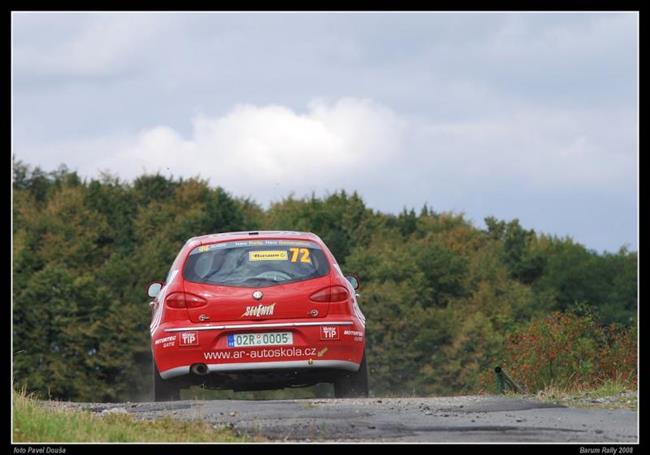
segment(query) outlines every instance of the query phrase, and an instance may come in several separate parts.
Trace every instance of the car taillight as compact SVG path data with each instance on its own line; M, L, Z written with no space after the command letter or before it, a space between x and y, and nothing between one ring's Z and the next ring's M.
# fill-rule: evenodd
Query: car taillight
M312 301L321 302L335 302L345 300L349 298L349 294L346 288L342 286L332 286L320 290L311 295L310 298Z
M207 304L207 300L199 296L193 294L182 292L176 292L172 293L165 298L165 302L168 307L175 308L194 308L203 306Z

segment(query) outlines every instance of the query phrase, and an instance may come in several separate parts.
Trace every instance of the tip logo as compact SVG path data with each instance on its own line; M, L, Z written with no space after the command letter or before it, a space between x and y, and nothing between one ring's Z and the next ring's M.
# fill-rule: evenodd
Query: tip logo
M198 339L197 332L193 331L194 332L182 332L181 335L180 343L178 343L182 346L185 346L198 345Z
M337 327L321 326L320 329L320 339L323 340L338 340L339 338Z

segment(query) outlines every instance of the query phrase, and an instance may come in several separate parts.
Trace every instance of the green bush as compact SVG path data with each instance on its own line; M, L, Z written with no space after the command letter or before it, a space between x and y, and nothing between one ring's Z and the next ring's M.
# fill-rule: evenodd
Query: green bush
M636 386L636 338L634 329L613 325L605 327L600 325L590 316L581 316L571 313L552 312L552 314L536 319L515 330L506 340L501 365L516 382L533 392L552 386L563 388L596 387L609 380L625 381L631 387Z

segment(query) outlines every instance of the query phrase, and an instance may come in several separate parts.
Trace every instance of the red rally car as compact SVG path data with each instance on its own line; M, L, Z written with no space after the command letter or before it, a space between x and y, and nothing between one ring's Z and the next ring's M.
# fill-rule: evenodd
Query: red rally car
M179 399L182 388L194 385L217 389L257 390L308 386L324 382L334 383L335 397L363 397L368 395L368 376L365 352L365 318L357 303L358 278L351 276L344 276L334 257L322 240L316 234L300 232L261 231L213 234L189 239L178 254L164 282L152 282L147 293L152 299L151 345L153 356L155 401Z

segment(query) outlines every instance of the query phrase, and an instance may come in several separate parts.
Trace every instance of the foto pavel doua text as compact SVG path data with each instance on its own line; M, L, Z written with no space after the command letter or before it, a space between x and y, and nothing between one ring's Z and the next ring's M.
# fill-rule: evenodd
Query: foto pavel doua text
M66 454L66 447L56 447L44 446L38 447L26 446L28 447L19 446L14 448L13 454Z

